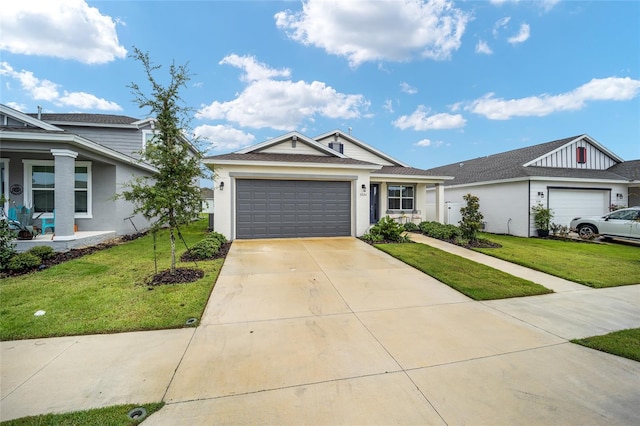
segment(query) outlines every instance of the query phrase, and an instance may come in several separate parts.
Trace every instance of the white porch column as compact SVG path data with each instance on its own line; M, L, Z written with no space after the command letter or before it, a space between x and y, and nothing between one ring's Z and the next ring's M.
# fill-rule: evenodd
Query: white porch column
M70 150L62 149L51 149L51 152L54 157L55 177L55 232L54 241L64 241L75 240L74 227L75 203L75 159L79 153Z
M435 183L435 193L436 215L436 221L440 223L445 223L445 214L444 191L444 184L440 183Z

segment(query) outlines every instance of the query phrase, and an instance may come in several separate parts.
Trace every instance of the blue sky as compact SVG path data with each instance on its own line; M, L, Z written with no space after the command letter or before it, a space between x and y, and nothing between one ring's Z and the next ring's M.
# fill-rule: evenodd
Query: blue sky
M229 152L295 130L312 137L336 129L351 130L353 136L415 167L429 168L585 133L590 135L625 160L640 159L640 1L482 1L360 0L254 1L22 1L0 11L0 102L22 111L35 113L39 104L45 112L80 112L118 114L144 118L148 112L138 108L127 85L134 81L145 87L146 80L141 64L129 57L134 46L149 53L153 63L163 66L158 77L162 81L171 62L188 65L193 77L181 94L187 105L195 109L191 130L201 137L201 148L211 155Z

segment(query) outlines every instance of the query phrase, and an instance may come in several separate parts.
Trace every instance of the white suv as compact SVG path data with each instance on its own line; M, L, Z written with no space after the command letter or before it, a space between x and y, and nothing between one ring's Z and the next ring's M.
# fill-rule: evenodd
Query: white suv
M589 238L598 235L600 235L606 238L617 237L640 239L640 207L632 207L630 208L620 209L602 216L582 217L575 218L571 221L570 226L571 230L577 232L582 238Z

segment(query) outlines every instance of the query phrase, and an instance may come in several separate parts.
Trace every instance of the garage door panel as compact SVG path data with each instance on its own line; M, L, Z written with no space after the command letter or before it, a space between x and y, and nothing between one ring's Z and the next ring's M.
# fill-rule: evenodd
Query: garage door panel
M236 183L236 232L238 238L264 238L322 236L342 236L351 234L351 182L313 181L288 181L239 179Z
M549 188L549 206L552 210L554 215L552 223L569 226L571 220L575 217L595 216L602 215L608 212L610 195L610 190L604 189L587 189L565 188Z

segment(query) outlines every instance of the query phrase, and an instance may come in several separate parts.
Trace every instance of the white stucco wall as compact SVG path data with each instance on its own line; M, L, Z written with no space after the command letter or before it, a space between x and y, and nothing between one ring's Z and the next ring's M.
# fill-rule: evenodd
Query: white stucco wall
M457 187L446 187L444 199L457 209L466 204L463 197L470 193L479 198L480 210L484 217L485 231L500 234L508 234L522 236L528 236L528 183L524 181L497 184L473 185ZM427 191L428 203L435 203L435 191L431 188ZM459 217L459 212L450 212L451 217ZM453 220L453 225L458 225L457 220Z
M486 223L486 231L491 233L506 234L525 237L536 235L533 217L530 213L530 207L540 202L546 206L549 195L549 187L604 189L611 191L611 204L628 205L627 188L624 183L604 183L596 181L587 181L569 180L565 181L534 179L529 182L528 180L498 183L459 186L445 188L445 202L449 202L454 208L458 209L465 204L463 196L469 193L479 197L480 209ZM427 203L430 207L435 201L435 194L433 188L427 188ZM617 194L624 194L622 199L617 199ZM457 225L457 220L452 220L452 224ZM452 217L456 215L452 213Z
M227 165L215 164L216 179L214 185L214 230L221 233L230 240L234 239L236 234L235 223L235 201L236 181L243 178L247 179L302 180L335 180L352 182L352 236L361 236L366 232L369 226L369 170L326 166L318 167L311 166L303 167L288 166L280 164L268 165ZM365 185L366 190L362 192L362 185ZM220 189L222 183L224 188Z

